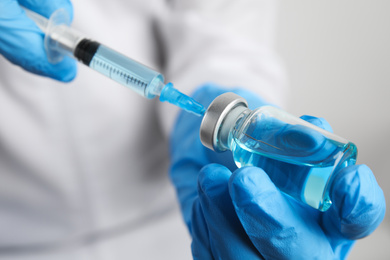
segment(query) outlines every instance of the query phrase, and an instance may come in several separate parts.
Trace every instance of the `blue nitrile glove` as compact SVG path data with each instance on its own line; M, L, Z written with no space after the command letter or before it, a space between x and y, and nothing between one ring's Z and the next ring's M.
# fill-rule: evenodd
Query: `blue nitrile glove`
M72 3L68 0L1 0L0 5L0 54L13 63L21 67L30 72L40 75L50 77L57 80L68 82L74 78L77 70L76 63L73 59L66 57L60 62L54 65L49 62L44 49L44 33L37 27L33 21L28 18L20 6L21 5L48 18L56 10L63 7L72 17L73 13Z
M185 221L193 238L192 251L195 259L345 259L355 240L368 235L378 226L383 219L385 210L384 196L370 169L364 165L351 166L341 170L330 193L334 203L329 210L323 213L301 203L280 192L275 186L263 169L284 168L286 164L269 159L264 161L264 167L245 167L237 170L232 159L231 152L216 154L202 145L199 139L199 128L201 119L182 112L177 121L171 137L171 153L172 157L171 178L176 188ZM195 93L194 98L206 106L217 96L227 91L210 85L200 89ZM241 89L234 92L246 98L251 109L260 106L264 103L253 95ZM331 131L329 124L325 120L305 116L303 119Z

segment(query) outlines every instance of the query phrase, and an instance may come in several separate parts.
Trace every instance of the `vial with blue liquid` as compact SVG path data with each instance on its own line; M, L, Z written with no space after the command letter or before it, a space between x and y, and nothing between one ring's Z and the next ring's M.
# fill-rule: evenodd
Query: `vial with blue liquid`
M87 38L83 35L69 27L71 18L62 8L53 13L49 20L34 12L24 9L27 14L45 34L45 48L50 62L55 63L60 61L65 55L75 58L94 70L125 86L146 98L151 99L158 97L160 101L170 103L198 116L203 116L200 134L202 143L207 147L216 151L231 150L235 161L238 167L249 166L262 167L279 189L294 198L322 211L327 210L331 205L329 194L334 179L341 168L355 163L357 154L356 146L346 140L274 107L264 106L252 111L247 108L246 100L232 93L226 93L216 98L206 111L202 105L173 87L172 83L165 84L162 74L103 45Z
M263 106L254 110L248 109L245 99L233 93L225 93L215 99L208 108L202 121L200 132L201 141L207 147L217 152L231 150L235 162L238 167L255 166L263 168L275 185L284 193L320 211L325 211L333 204L329 195L336 174L344 167L355 164L357 155L357 149L355 145L347 140L314 125L302 119L289 114L282 110L272 106Z

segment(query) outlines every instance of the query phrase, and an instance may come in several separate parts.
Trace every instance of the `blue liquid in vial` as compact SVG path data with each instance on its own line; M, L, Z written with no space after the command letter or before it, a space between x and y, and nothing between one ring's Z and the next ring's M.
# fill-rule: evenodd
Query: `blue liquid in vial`
M300 125L292 125L273 119L261 120L263 121L250 124L247 128L242 131L233 133L230 139L230 147L233 153L234 159L238 167L249 166L256 166L264 169L274 183L280 190L293 197L321 211L325 211L330 207L332 203L329 197L329 186L335 173L343 167L356 163L357 148L354 144L349 142L345 143L337 142L310 128Z

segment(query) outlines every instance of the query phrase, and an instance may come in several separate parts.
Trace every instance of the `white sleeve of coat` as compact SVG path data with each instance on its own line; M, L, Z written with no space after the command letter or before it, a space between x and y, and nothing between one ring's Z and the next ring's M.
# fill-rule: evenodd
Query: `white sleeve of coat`
M158 28L161 34L164 52L164 73L166 80L172 82L176 88L189 95L199 86L210 82L229 88L234 87L242 87L257 93L266 100L279 106L283 105L286 90L284 71L279 60L274 51L274 41L275 35L277 0L196 0L186 1L171 1L171 7L164 18L158 22ZM159 108L160 118L165 132L169 134L179 110L169 104L162 103Z

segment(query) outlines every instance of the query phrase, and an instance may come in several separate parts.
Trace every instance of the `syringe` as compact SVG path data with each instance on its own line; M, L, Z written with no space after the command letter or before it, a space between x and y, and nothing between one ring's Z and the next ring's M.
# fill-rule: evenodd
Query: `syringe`
M146 98L152 99L160 95L160 101L166 101L175 105L187 111L200 116L204 115L205 109L201 104L174 88L172 83L165 84L163 75L95 41L86 38L81 34L70 27L70 21L68 13L63 9L58 10L48 19L30 10L23 8L29 18L31 18L45 34L45 38L44 43L48 58L51 63L57 63L66 55L75 58L96 71L129 88Z

